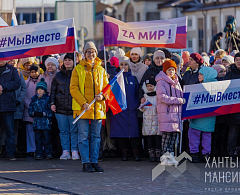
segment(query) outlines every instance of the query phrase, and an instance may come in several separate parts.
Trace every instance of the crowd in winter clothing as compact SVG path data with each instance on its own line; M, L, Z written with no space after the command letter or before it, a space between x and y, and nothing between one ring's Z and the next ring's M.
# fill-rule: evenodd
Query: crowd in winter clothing
M174 165L179 164L174 157L178 155L175 148L179 146L179 139L181 131L183 138L183 150L192 155L192 162L197 162L213 156L228 156L234 159L237 155L237 149L239 145L240 113L187 120L182 122L181 118L182 106L186 101L183 97L183 86L234 79L240 79L240 53L235 51L228 55L225 51L220 49L216 38L212 43L215 53L191 53L184 51L181 56L176 53L170 53L166 48L159 48L153 53L143 55L141 48L136 47L125 53L123 49L119 48L115 51L98 51L93 41L86 43L82 53L71 53L49 56L39 64L38 58L32 57L16 60L0 61L0 120L1 127L0 138L1 156L6 150L6 157L13 160L26 154L29 158L33 156L36 160L58 158L62 160L72 159L77 160L81 159L84 172L100 172L104 171L97 162L103 158L121 156L123 161L127 161L132 156L135 161L140 161L147 151L150 162L159 162L163 165ZM106 101L110 97L99 94L122 68L125 87L127 108L118 114L113 114ZM85 112L75 125L73 122L84 110ZM95 100L91 106L90 103Z

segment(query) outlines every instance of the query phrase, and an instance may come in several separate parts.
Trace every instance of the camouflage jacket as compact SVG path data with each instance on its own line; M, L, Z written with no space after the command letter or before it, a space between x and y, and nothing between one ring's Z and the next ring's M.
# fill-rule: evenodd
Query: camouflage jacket
M47 92L42 97L38 97L38 95L37 94L32 97L28 112L29 112L29 116L34 118L33 127L34 131L36 129L47 130L51 130L51 126L52 122L51 120L52 114L50 103L50 98ZM34 117L34 112L44 112L45 114L45 116L41 117Z

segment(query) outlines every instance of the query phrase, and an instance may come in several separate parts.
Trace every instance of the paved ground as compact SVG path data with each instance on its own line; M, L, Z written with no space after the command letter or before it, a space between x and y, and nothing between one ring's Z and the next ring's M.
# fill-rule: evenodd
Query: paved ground
M100 164L106 171L102 173L85 173L81 172L81 161L61 161L57 159L37 161L28 157L27 159L19 159L16 161L9 161L5 159L0 159L0 194L105 194L191 194L240 194L240 173L238 176L238 182L231 182L227 183L224 177L219 181L219 177L212 177L210 182L209 180L210 176L207 176L205 182L205 173L217 171L217 175L228 171L232 173L238 172L240 168L205 168L205 163L192 164L187 161L186 165L187 170L182 174L179 173L184 171L184 164L181 165L183 169L179 168L180 171L174 167L169 167L152 182L152 169L159 163L152 163L145 159L140 162L132 162L134 161L123 162L118 159L104 159ZM174 176L180 176L175 180Z

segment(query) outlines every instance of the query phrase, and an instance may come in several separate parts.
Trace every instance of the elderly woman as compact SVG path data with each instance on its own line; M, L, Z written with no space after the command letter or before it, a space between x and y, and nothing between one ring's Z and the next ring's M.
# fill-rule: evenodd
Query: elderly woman
M100 142L100 132L102 124L102 119L106 118L104 97L103 95L99 95L104 88L108 83L108 79L107 74L105 70L101 65L101 60L97 56L97 50L95 44L92 42L87 42L84 48L84 53L85 59L81 61L73 70L72 75L70 86L70 92L73 98L72 109L73 107L73 117L75 118L85 110L87 112L77 121L78 129L78 143L82 161L83 167L83 172L103 172L103 169L99 166L98 161L99 150ZM95 98L96 102L91 106L89 105ZM89 126L89 120L92 123ZM90 139L87 138L89 134Z
M44 78L46 83L47 83L47 89L48 87L47 91L50 95L51 91L51 87L52 81L58 71L59 63L57 59L53 57L48 57L50 58L47 58L45 62L46 70L43 75L40 76L39 80L41 80L41 78Z
M52 82L51 93L51 109L55 114L60 132L60 138L63 151L60 159L63 160L71 159L76 160L80 159L78 152L78 140L77 142L78 137L77 126L72 124L73 120L72 101L72 97L70 93L70 81L72 73L74 66L74 53L67 53L64 57L62 66L60 72L57 73ZM69 155L71 150L72 156Z

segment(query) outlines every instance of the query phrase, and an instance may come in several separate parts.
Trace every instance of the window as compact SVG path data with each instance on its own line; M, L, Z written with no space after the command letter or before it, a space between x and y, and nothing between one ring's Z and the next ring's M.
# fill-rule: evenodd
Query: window
M160 20L160 13L158 12L147 12L146 16L146 20L148 21L155 20Z
M122 19L121 15L118 16L119 20L123 20Z
M140 13L138 11L137 16L137 21L141 21L140 17Z
M134 22L135 21L134 14L134 9L132 5L132 4L129 3L126 9L125 14L125 22Z
M204 22L203 18L198 18L198 35L199 49L199 53L205 52L204 51Z
M192 40L188 40L188 46L186 47L191 48L192 48Z
M212 36L216 35L217 33L217 17L212 17L211 20L212 32Z
M192 27L192 19L188 19L188 27Z

